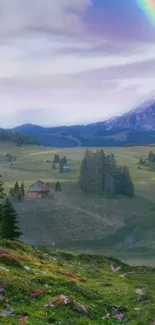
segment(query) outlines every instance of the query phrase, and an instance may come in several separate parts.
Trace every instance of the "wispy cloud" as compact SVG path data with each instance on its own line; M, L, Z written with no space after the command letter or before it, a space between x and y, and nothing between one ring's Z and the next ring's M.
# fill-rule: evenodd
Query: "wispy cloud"
M0 80L1 104L5 113L5 117L1 115L1 125L7 126L9 113L13 124L33 120L31 112L35 110L36 123L52 124L57 124L102 119L130 108L139 101L144 99L154 90L155 80L155 42L155 30L137 6L135 1L118 1L110 0L106 1L96 0L58 0L54 1L46 0L0 0ZM57 116L61 109L61 118Z

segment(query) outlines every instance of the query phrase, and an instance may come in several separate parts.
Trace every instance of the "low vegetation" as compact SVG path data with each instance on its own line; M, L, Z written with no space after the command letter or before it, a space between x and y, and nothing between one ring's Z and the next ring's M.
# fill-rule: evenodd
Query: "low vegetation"
M151 151L150 151L147 157L148 158L142 159L142 158L139 160L138 169L142 169L150 171L155 171L155 154Z
M98 324L113 325L125 324L134 325L154 325L155 313L154 307L155 303L155 270L147 267L131 267L116 260L96 255L74 255L69 253L41 251L28 247L21 243L8 241L8 243L0 242L0 323L3 325L43 325L47 324L64 325L100 325Z

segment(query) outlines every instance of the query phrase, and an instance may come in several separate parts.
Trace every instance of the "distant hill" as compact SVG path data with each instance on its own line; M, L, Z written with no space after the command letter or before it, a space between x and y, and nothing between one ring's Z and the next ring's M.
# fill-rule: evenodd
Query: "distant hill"
M43 144L48 146L61 147L75 147L79 146L86 147L115 146L138 145L142 145L155 144L155 100L151 100L146 102L134 109L123 115L119 117L114 117L106 121L85 125L64 126L56 127L43 127L35 125L30 124L26 124L15 128L14 131L17 131L27 136L31 136L39 142Z
M39 144L37 140L33 139L31 136L27 136L18 132L14 130L6 130L2 128L0 128L0 142L11 142L18 146L24 145L28 144L37 145Z

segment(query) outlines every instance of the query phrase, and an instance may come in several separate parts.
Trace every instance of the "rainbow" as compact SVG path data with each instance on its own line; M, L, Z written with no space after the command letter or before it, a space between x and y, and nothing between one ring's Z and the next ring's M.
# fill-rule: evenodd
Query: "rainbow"
M145 14L151 23L155 26L155 0L136 0L137 3L141 10L143 10Z

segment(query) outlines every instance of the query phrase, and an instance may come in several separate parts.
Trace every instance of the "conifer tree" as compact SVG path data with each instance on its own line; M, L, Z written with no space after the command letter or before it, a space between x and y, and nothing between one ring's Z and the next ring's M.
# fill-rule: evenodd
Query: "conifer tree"
M21 232L18 225L18 220L17 215L9 199L6 199L6 200L3 205L2 209L2 213L0 229L0 235L1 239L12 240L18 239L22 233Z
M56 168L56 166L54 162L52 164L52 170L55 170Z
M121 188L121 192L122 194L127 196L129 197L133 197L134 195L134 186L130 175L129 172L128 168L125 165L122 169L122 177Z
M55 154L53 162L55 163L59 163L60 162L60 158L58 154Z
M65 156L63 158L64 165L66 165L67 164L67 160Z
M59 162L59 171L60 173L64 173L64 168L63 170L64 164L63 158L61 158Z
M61 192L62 191L61 188L60 182L57 182L55 186L55 192Z
M2 214L2 205L3 207L2 201L4 198L5 197L4 186L3 182L1 181L1 177L2 177L0 174L0 220L1 222Z
M22 182L20 189L20 193L22 197L25 197L25 192L24 183Z

